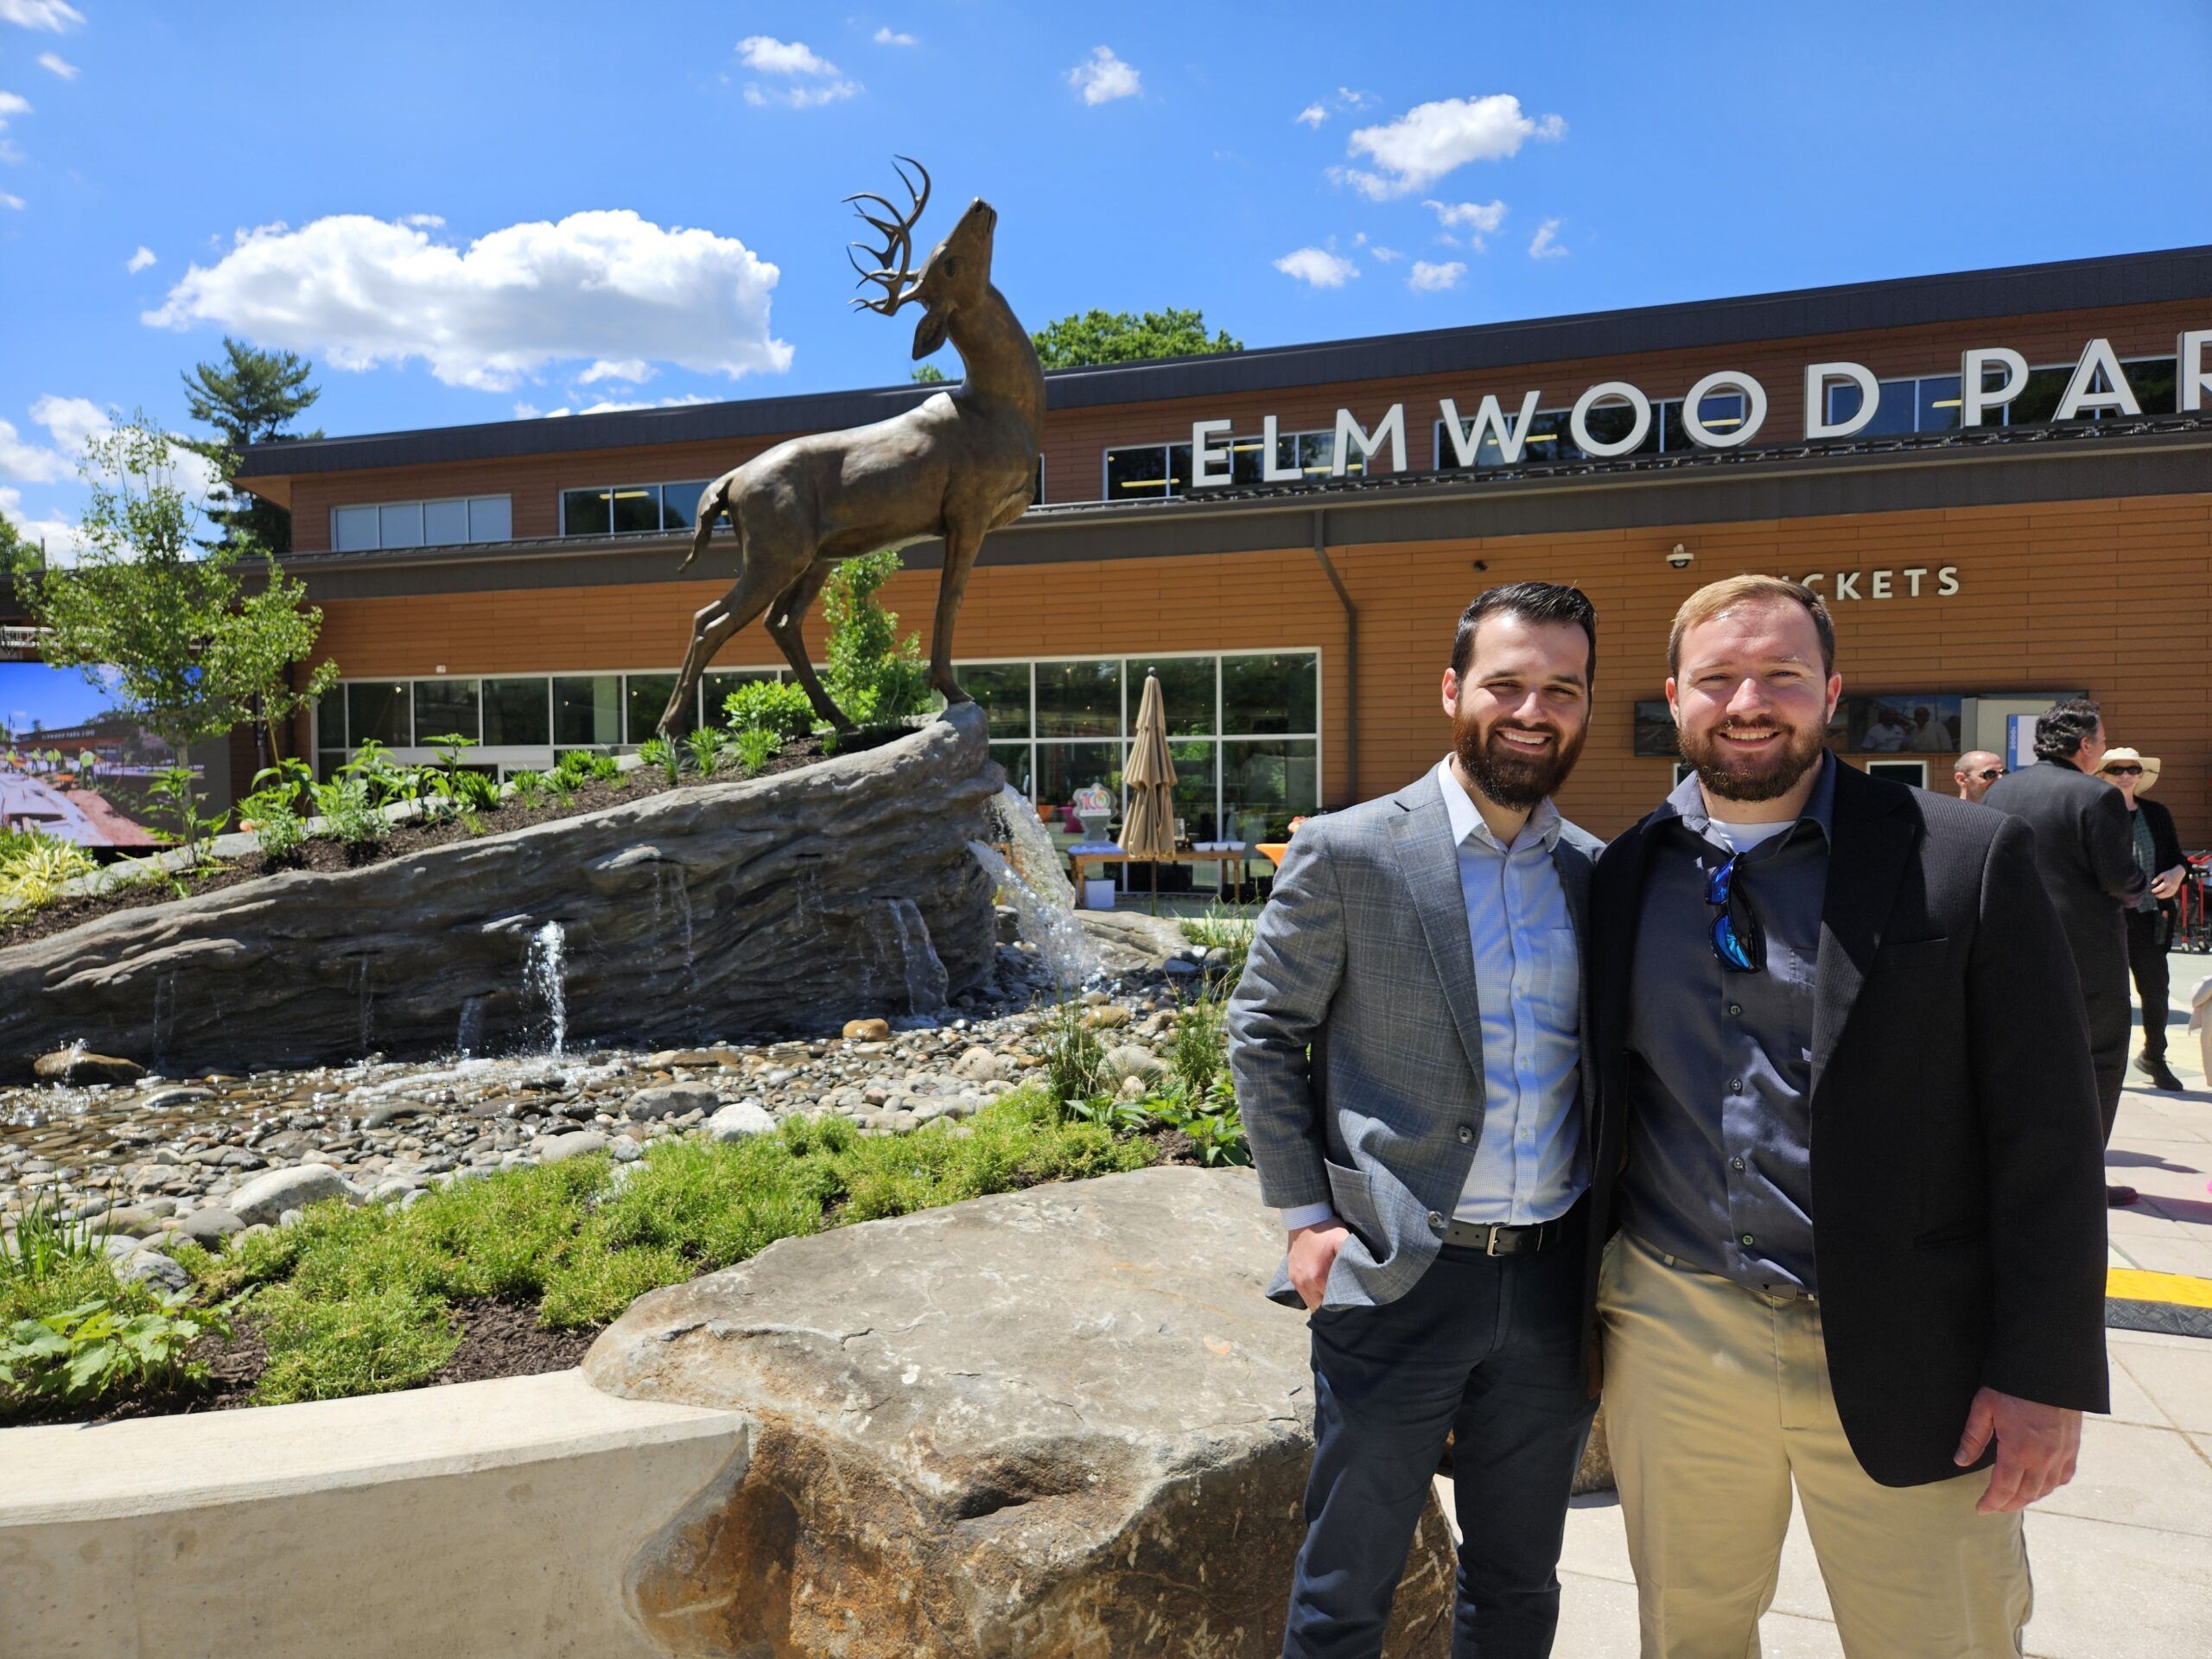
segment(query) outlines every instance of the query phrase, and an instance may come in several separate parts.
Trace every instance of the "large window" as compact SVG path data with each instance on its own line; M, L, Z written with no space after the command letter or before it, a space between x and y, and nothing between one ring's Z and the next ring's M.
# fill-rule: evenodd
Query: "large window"
M709 480L687 481L623 485L564 490L560 495L560 534L564 537L641 534L692 529L700 499Z
M1088 837L1076 791L1103 789L1110 801L1109 823L1117 823L1126 802L1122 767L1148 673L1159 677L1176 772L1175 808L1191 842L1243 841L1249 845L1287 837L1290 818L1319 810L1319 655L1312 651L996 662L959 665L962 685L987 711L992 752L1014 787L1031 800L1055 839L1065 845Z
M512 540L511 499L506 494L334 507L330 512L330 546L340 552L393 548L436 547Z
M1320 810L1319 657L1313 650L961 663L963 689L986 711L991 753L1064 846L1089 834L1077 811L1077 791L1103 791L1109 804L1099 832L1119 822L1125 804L1122 767L1148 673L1160 678L1177 782L1175 808L1191 842L1283 840L1291 817ZM481 742L480 762L504 771L547 767L563 749L612 749L649 738L676 685L674 671L398 679L345 682L317 702L315 724L319 772L325 778L372 738L409 763L429 760L435 738L454 732ZM788 670L748 668L711 671L702 677L697 710L719 723L724 697L747 682L789 677Z
M1948 431L1960 427L1961 404L1960 376L1954 374L1880 380L1876 416L1859 436ZM1985 411L1984 426L2048 423L2052 421L2074 372L2074 364L2031 367L2022 391L2008 404ZM2142 411L2145 416L2176 413L2177 360L2172 357L2125 360L2120 365ZM1827 390L1827 419L1832 425L1849 419L1862 409L1862 394L1856 384L1833 381ZM2088 420L2115 417L2112 410L2088 410L2077 417ZM2094 391L2110 391L2107 377L2100 371L2091 378Z
M1192 445L1186 442L1110 448L1104 452L1104 500L1154 499L1192 493ZM1332 430L1279 434L1275 455L1277 472L1294 467L1306 479L1332 475L1335 435ZM1255 434L1212 438L1213 448L1229 452L1229 483L1207 487L1239 487L1265 483L1262 464L1263 436ZM1347 474L1364 474L1366 462L1356 455L1347 465Z
M1537 410L1529 419L1519 466L1541 466L1591 460L1573 436L1570 409ZM1638 446L1626 458L1699 448L1682 425L1682 399L1669 399L1653 404L1651 420ZM1709 430L1724 434L1740 425L1747 416L1745 397L1739 391L1711 394L1700 401L1700 417ZM1592 406L1586 420L1592 438L1603 444L1625 440L1634 424L1633 411L1624 403ZM1435 465L1440 471L1460 470L1456 450L1440 419L1433 424ZM1484 432L1471 470L1491 470L1504 465L1503 452L1493 430ZM1462 416L1463 434L1474 431L1472 418ZM1518 407L1503 410L1509 420L1517 421Z

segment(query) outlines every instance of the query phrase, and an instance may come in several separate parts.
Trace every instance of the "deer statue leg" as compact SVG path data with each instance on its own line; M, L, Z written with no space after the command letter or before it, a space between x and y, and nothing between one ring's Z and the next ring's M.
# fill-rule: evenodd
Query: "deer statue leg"
M785 653L797 679L818 715L843 733L854 730L854 724L829 696L811 665L800 625L834 568L833 561L817 560L771 605L764 626Z
M945 554L934 620L930 669L931 685L945 697L948 705L971 701L959 685L952 668L953 632L968 577L982 544L982 529L950 526L945 537Z
M692 712L697 685L706 667L727 639L767 608L789 576L785 569L767 568L766 562L750 556L728 594L696 613L693 635L669 704L656 728L662 735L672 738L693 724Z

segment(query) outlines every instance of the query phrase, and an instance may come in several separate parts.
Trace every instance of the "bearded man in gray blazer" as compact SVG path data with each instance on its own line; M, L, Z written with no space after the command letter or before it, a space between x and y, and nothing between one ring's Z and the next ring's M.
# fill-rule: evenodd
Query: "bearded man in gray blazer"
M1461 616L1441 690L1453 747L1438 766L1397 794L1307 821L1290 843L1230 1010L1230 1062L1265 1203L1281 1211L1289 1247L1269 1295L1310 1310L1317 1439L1285 1637L1286 1659L1369 1659L1379 1653L1391 1602L1448 1435L1462 1534L1453 1640L1455 1659L1535 1659L1549 1652L1559 1612L1556 1568L1570 1488L1594 1412L1593 1273L1605 1195L1588 1189L1616 1161L1597 1147L1582 979L1594 840L1561 818L1550 798L1571 772L1587 731L1595 652L1595 612L1579 589L1527 582L1483 593Z

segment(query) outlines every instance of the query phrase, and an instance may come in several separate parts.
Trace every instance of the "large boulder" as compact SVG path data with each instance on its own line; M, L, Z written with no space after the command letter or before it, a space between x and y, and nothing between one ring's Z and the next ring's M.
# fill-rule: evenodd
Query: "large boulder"
M995 958L992 887L967 845L990 837L986 808L1002 786L980 708L969 703L893 741L784 773L665 791L590 814L442 845L353 869L289 872L186 899L107 913L43 939L0 948L0 1063L27 1067L33 1057L77 1045L168 1071L328 1063L361 1056L540 1041L555 1029L545 963L558 961L568 1041L665 1047L732 1032L829 1023L876 1011L927 1012L987 976Z
M351 1198L353 1190L334 1169L321 1163L310 1163L273 1170L250 1179L230 1194L227 1208L245 1225L277 1222L287 1211L302 1210L313 1204L332 1198Z
M748 1451L639 1552L627 1573L632 1606L668 1655L772 1659L833 1653L1014 1659L1272 1659L1280 1650L1311 1447L1312 1389L1304 1319L1263 1298L1282 1240L1249 1173L1163 1166L1077 1184L1042 1187L774 1243L748 1263L644 1297L599 1338L584 1360L591 1381L622 1396L734 1409L749 1418ZM1392 1656L1446 1653L1453 1571L1448 1531L1432 1502L1415 1540L1385 1651Z

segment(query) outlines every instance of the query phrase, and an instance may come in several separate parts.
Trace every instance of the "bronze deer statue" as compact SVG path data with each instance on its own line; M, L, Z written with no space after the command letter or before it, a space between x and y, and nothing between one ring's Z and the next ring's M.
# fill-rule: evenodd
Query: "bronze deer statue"
M688 724L696 684L728 638L761 614L819 716L848 731L852 724L828 696L808 659L800 623L838 561L940 537L945 549L931 639L930 683L950 702L967 701L951 669L953 626L969 574L987 532L1016 518L1031 502L1046 399L1042 370L1029 335L990 280L996 211L976 198L916 274L912 266L912 232L929 200L930 175L917 162L920 188L899 168L912 204L907 211L869 193L846 200L881 207L887 219L855 209L886 238L877 262L860 280L881 285L884 296L853 302L887 317L912 302L922 305L912 357L923 359L950 339L964 363L965 379L899 415L866 426L800 437L776 445L719 478L702 494L688 565L708 548L716 518L726 514L740 540L740 572L728 593L696 613L690 645L659 731L672 735Z

